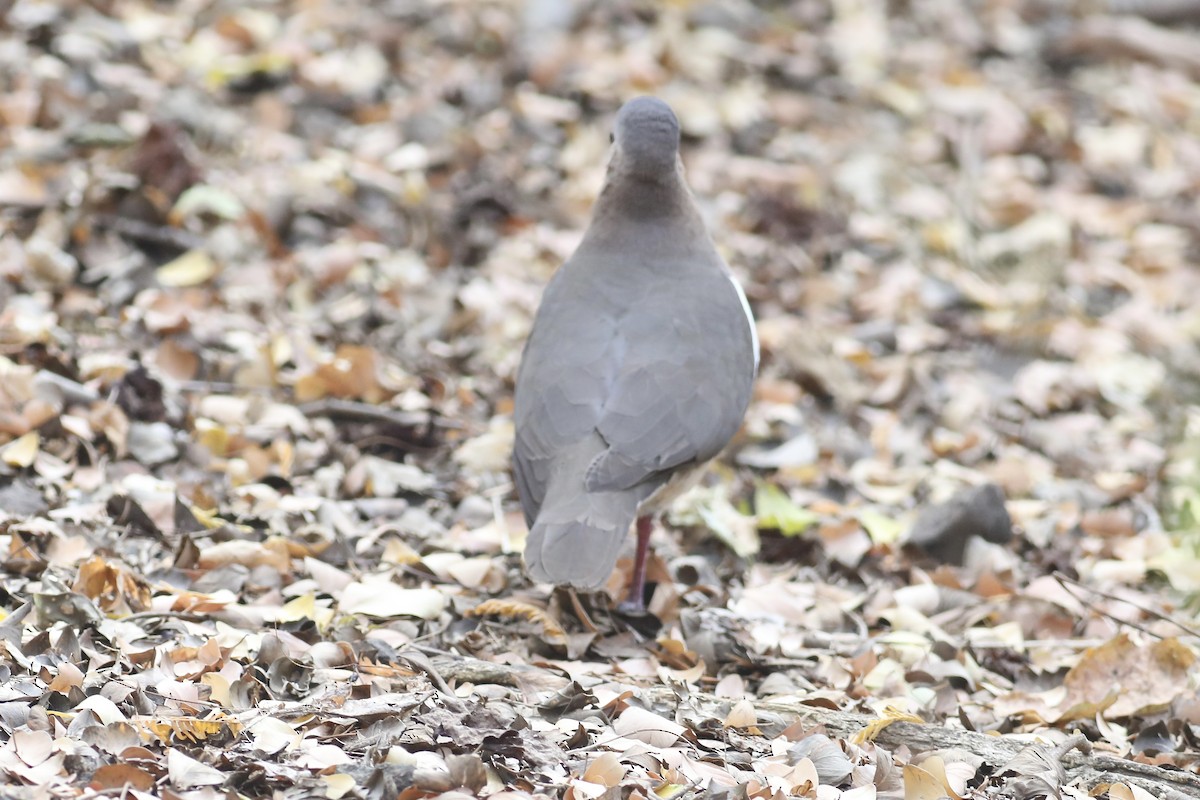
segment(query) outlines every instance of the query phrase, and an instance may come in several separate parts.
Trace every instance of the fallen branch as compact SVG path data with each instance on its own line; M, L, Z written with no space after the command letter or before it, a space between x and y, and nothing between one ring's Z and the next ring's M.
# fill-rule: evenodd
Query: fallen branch
M1185 22L1189 21L1200 22L1200 0L1110 0L1108 4L1109 13L1123 15L1135 15L1160 23Z
M1130 16L1097 16L1087 18L1065 35L1052 41L1049 45L1050 55L1058 57L1070 57L1087 56L1103 58L1126 57L1181 71L1193 77L1200 77L1200 38L1193 33L1178 32L1166 29L1138 17Z
M320 416L363 423L374 423L409 428L434 425L440 428L456 428L462 426L454 421L432 415L427 412L405 411L372 404L333 398L328 398L303 404L298 408L307 416Z
M92 219L98 226L105 227L139 242L165 246L184 251L199 249L205 243L201 237L188 231L165 225L158 225L131 218L108 214L96 214Z

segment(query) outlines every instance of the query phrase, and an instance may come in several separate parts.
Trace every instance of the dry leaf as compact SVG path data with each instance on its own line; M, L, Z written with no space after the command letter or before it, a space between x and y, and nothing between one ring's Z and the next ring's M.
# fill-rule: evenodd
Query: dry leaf
M934 775L919 767L910 764L903 767L904 800L942 800L948 796L947 791L940 780Z
M521 619L541 625L544 637L548 640L559 642L565 641L566 635L560 624L544 610L528 604L517 601L495 599L482 602L466 612L467 616L496 616Z
M682 725L636 706L629 706L614 722L613 727L618 735L638 740L655 747L671 747L686 731Z
M437 589L406 589L390 581L381 579L371 579L350 584L343 590L339 603L339 609L344 613L356 613L381 618L409 616L425 619L437 619L446 607L446 597Z
M40 437L35 430L20 437L0 448L0 461L12 467L21 468L26 468L32 465L39 451Z
M226 776L218 770L189 757L175 748L168 748L167 753L167 766L169 779L172 785L181 789L189 789L201 786L214 786L222 784L227 780Z
M1121 634L1103 645L1086 650L1064 679L1067 695L1062 704L1069 709L1081 703L1106 703L1102 706L1105 717L1119 718L1135 714L1157 713L1186 691L1188 676L1197 659L1194 651L1175 638L1155 641L1147 645L1135 644L1128 634ZM1115 693L1115 697L1109 706L1106 699Z
M211 280L218 273L218 266L211 256L203 250L191 250L162 266L156 270L156 277L161 286L177 288L198 286Z
M915 715L904 712L888 705L881 717L874 720L852 737L852 741L860 744L874 739L887 727L896 722L908 722L916 724L924 724L924 720Z

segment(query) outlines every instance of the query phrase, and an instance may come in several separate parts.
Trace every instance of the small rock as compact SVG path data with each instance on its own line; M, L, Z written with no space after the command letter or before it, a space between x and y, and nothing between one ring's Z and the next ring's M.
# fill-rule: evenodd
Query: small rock
M922 512L907 537L908 543L916 546L943 563L962 565L968 539L975 534L994 544L1005 544L1012 539L1012 522L1005 506L1005 499L1001 488L993 483L961 491L944 504L931 507Z

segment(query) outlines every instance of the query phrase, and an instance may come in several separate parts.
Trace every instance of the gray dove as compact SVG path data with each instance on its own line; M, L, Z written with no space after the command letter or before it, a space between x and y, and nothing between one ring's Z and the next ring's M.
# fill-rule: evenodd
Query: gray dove
M632 522L637 521L636 563L625 607L644 610L645 567L654 514L689 484L740 428L758 366L758 343L750 307L708 234L682 173L679 122L667 103L644 96L627 102L618 112L606 180L581 243L547 285L524 351L516 383L514 473L529 532L524 554L528 574L534 581L569 585L586 591L600 588L610 576Z

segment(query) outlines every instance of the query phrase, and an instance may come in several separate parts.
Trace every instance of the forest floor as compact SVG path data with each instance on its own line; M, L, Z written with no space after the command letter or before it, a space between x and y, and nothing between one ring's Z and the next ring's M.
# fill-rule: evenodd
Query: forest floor
M0 771L3 797L389 797L752 798L1200 797L1200 29L1197 3L1018 0L588 2L584 0L311 2L0 1ZM635 94L660 95L681 117L688 182L757 316L763 361L743 432L655 531L648 616L615 613L632 559L619 562L607 592L584 597L526 581L519 556L526 531L509 474L513 374L543 285L578 242L603 177L613 112Z

